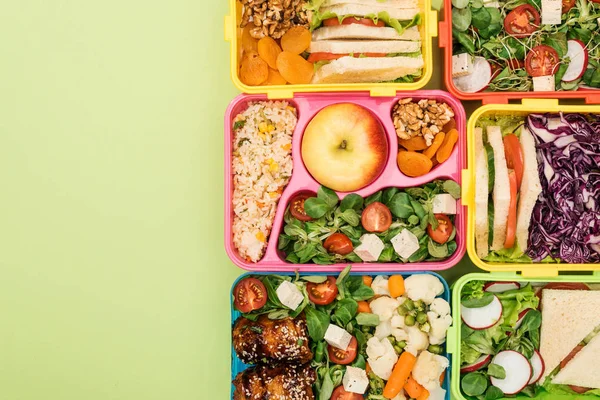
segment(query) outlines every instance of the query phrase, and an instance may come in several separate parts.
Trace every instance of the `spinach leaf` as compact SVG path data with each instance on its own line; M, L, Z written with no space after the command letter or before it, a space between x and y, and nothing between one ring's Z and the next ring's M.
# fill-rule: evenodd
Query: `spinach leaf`
M363 355L361 354L359 354L356 359L352 364L352 366L356 368L365 369L366 367L366 361Z
M385 189L383 192L382 199L382 203L389 207L389 205L391 201L394 196L399 190L398 188L393 187L391 188Z
M541 313L536 310L530 310L524 317L519 330L522 333L536 331L540 328L542 320Z
M419 201L415 200L411 200L411 205L417 217L421 220L425 218L427 214L425 210Z
M347 209L347 210L342 213L341 212L340 218L351 226L353 227L357 227L360 223L360 217L357 212L353 209Z
M278 244L278 250L282 250L286 248L290 243L291 242L290 237L284 234L280 234Z
M558 67L558 69L555 75L554 76L555 83L555 87L561 84L563 78L567 70L570 63L570 60L569 62L563 61L565 62L560 63Z
M323 359L325 352L327 348L327 343L324 341L318 341L316 345L314 352L313 350L314 356L314 360L316 363L320 363Z
M572 27L568 32L568 38L571 39L575 39L580 40L585 44L589 43L591 41L592 37L592 32L590 29L579 27Z
M319 392L318 400L329 400L331 397L335 388L333 383L329 372L327 368L326 371L323 377L323 378Z
M378 191L365 199L364 204L366 206L374 202L381 202L382 200L382 192L380 191Z
M542 43L549 46L553 48L557 51L559 58L563 58L567 53L567 38L566 33L562 32L557 32L549 35L544 39Z
M486 7L489 13L491 18L490 23L485 27L479 30L479 34L482 38L487 39L498 35L502 31L503 27L503 19L499 9L491 7Z
M488 366L487 374L488 372L488 376L493 377L500 379L505 379L506 377L506 372L504 368L500 365L492 363Z
M342 327L345 327L356 315L358 308L358 304L354 299L350 298L345 298L337 302L336 308L332 317L332 320Z
M412 226L419 224L420 220L418 216L416 215L411 215L408 219L408 223Z
M269 320L279 320L287 318L290 316L289 311L290 310L280 309L282 310L277 310L269 312L267 316Z
M394 256L394 250L392 246L393 245L387 244L386 245L384 249L380 255L378 262L383 263L391 262Z
M481 8L472 10L472 25L479 30L483 29L488 27L491 22L491 15L487 8L481 7Z
M459 200L461 197L461 189L459 184L452 180L445 180L443 184L443 190L447 193L451 195L455 200Z
M389 207L392 214L396 217L406 219L415 213L412 207L410 197L407 193L401 192L394 195L390 203Z
M469 4L469 0L452 0L452 5L457 8L461 9L466 8Z
M504 398L504 393L497 387L493 386L489 386L485 393L484 400L498 400Z
M380 320L378 315L377 314L367 313L359 313L356 317L356 321L358 325L365 326L375 326L379 325Z
M349 194L342 199L340 206L341 211L344 212L347 210L352 209L357 211L361 209L363 207L364 201L364 200L360 195L352 193L353 194Z
M318 219L324 216L331 208L326 202L326 201L320 198L316 197L312 197L305 200L304 206L306 214L312 218Z
M452 256L455 252L457 248L457 245L456 241L452 241L447 243L448 249L448 256Z
M586 85L593 87L600 88L600 68L588 68L585 73L583 77L583 81L584 81Z
M452 24L453 28L460 32L464 32L468 29L471 24L472 20L472 14L470 8L459 9L461 8L452 8Z
M317 198L318 198L324 201L329 207L329 209L332 209L338 205L339 199L336 193L332 190L324 186L320 186L317 192Z
M478 396L483 394L486 390L488 386L488 382L485 376L481 373L476 372L472 372L467 374L462 378L461 383L461 387L464 393L470 396Z
M408 262L412 263L421 262L426 259L428 255L428 251L426 247L421 247L418 251L413 254L408 260Z
M463 46L467 53L471 55L475 55L475 46L474 41L467 33L459 31L455 29L453 29L453 36L457 41L457 42Z
M405 192L409 194L412 198L419 200L426 200L430 198L428 191L424 188L417 187L415 188L409 188L405 189Z
M470 308L479 308L484 307L490 304L494 299L494 294L487 292L485 292L482 297L474 297L468 298L461 300L461 304L465 307Z
M447 257L448 253L448 248L446 244L441 245L436 243L430 238L427 245L429 254L433 257L436 258L443 258Z
M318 284L327 281L327 276L323 275L319 275L321 276L304 276L300 278L303 280L309 282Z
M310 306L305 308L305 312L308 331L310 336L312 340L318 342L323 340L326 331L329 325L329 316L325 313L314 308Z

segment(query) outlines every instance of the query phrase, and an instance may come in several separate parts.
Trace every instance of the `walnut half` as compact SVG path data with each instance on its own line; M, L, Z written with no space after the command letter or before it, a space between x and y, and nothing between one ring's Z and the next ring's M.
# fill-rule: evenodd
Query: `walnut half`
M293 26L300 26L309 27L309 17L305 8L306 2L303 0L241 0L243 8L241 26L242 28L249 24L255 25L250 31L251 36L257 39L268 37L279 39Z

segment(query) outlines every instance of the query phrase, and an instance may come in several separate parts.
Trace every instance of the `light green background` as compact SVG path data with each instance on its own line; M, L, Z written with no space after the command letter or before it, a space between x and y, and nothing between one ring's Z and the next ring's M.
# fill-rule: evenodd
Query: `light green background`
M229 287L240 271L228 260L223 247L223 113L236 91L229 80L228 46L223 40L222 23L227 7L224 0L179 0L168 2L65 0L22 0L2 3L0 11L0 400L227 399L229 391ZM429 87L440 87L439 75ZM461 275L456 269L445 276Z

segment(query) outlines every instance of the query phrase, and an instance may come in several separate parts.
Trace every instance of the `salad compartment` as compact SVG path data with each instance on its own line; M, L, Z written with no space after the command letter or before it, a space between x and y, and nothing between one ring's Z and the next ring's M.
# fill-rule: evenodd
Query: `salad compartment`
M240 256L233 241L234 206L233 202L234 184L234 170L232 166L234 145L234 128L236 116L248 108L249 103L267 101L267 95L241 95L232 101L225 114L225 247L230 259L238 266L249 271L340 271L347 265L352 263L347 261L328 265L290 263L278 248L279 237L286 223L284 219L289 202L296 194L308 192L315 193L319 191L320 185L309 172L302 157L302 139L307 126L318 112L331 105L349 103L364 107L382 124L387 142L387 154L383 170L371 183L361 189L349 192L366 197L384 189L392 187L400 189L418 187L436 180L452 180L462 186L462 171L466 164L466 139L464 134L466 126L465 112L459 101L442 91L421 91L409 93L397 93L396 97L374 98L367 93L299 94L287 102L296 109L298 119L291 141L291 154L293 161L293 173L278 202L272 228L264 255L258 262L252 262ZM400 99L411 98L416 102L423 99L446 103L454 111L458 136L457 142L447 160L436 166L423 176L413 177L406 176L400 171L397 161L399 141L392 117L393 109ZM395 271L418 270L441 270L449 268L459 262L465 252L466 216L460 199L457 204L455 220L457 248L449 258L442 261L407 264L395 263L353 263L353 271ZM350 193L336 192L340 200Z

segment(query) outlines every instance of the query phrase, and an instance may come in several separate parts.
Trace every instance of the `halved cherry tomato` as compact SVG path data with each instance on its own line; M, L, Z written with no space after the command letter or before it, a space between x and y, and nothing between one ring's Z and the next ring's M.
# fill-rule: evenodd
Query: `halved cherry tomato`
M368 18L362 18L350 17L344 18L340 25L339 18L335 17L334 18L330 18L323 21L323 26L334 26L345 25L358 24L366 26L375 27L385 27L385 22L381 20L378 21L376 25L373 20Z
M263 283L259 280L255 278L243 278L235 287L233 292L235 308L239 310L240 312L245 313L262 308L266 304L267 298L267 292Z
M528 54L525 61L525 67L529 75L533 77L546 76L553 75L559 61L559 57L557 51L551 47L546 45L538 45L531 50Z
M438 223L438 228L435 230L433 230L432 225L428 225L427 230L428 235L432 238L432 240L440 244L445 244L448 240L453 230L453 225L449 217L443 214L435 214L435 218L437 219Z
M364 400L364 396L360 394L348 392L344 389L343 385L339 385L334 391L331 397L330 396L330 400Z
M315 53L311 53L306 61L313 63L324 61L330 61L338 59L344 57L350 56L350 54L338 54L322 52ZM378 57L386 57L388 53L357 53L353 54L353 58L358 58L362 56L373 58Z
M334 233L326 239L323 245L326 250L330 253L333 253L341 255L347 255L353 251L353 245L351 241L345 234L339 233Z
M531 34L539 29L541 18L539 13L531 4L523 4L510 12L504 20L504 28L508 34L518 38L530 36Z
M308 282L306 287L308 292L309 300L318 305L326 305L332 303L335 299L338 293L338 289L336 283L336 278L329 276L325 282L319 284Z
M568 385L572 390L579 394L582 394L587 392L587 391L591 390L591 388L587 388L573 385Z
M524 159L522 150L520 142L517 136L513 134L509 134L503 137L503 140L506 160L508 169L511 169L515 171L517 182L517 190L520 189L523 177L524 169Z
M342 365L346 365L352 363L356 357L358 344L356 338L352 337L347 349L345 351L332 346L328 344L328 353L330 361L334 363Z
M294 196L290 201L290 212L293 217L303 222L307 222L313 219L305 213L304 204L307 199L313 197L317 196L307 193L301 193Z
M584 346L582 346L578 345L571 351L565 359L561 361L560 366L561 369L565 368L566 365L582 350Z
M378 202L373 202L366 207L362 213L361 220L364 229L370 232L382 233L389 229L392 223L392 215L388 207L382 203Z
M510 249L514 246L516 237L517 213L517 179L516 174L514 170L509 170L509 182L510 200L507 224L506 237L504 245L504 248Z
M569 12L575 5L577 0L562 0L562 12L563 14Z

